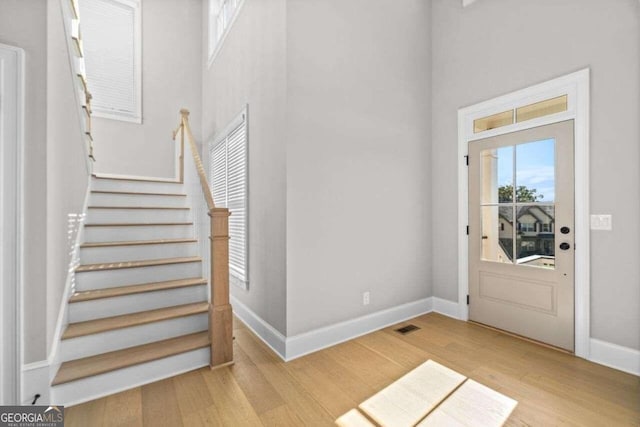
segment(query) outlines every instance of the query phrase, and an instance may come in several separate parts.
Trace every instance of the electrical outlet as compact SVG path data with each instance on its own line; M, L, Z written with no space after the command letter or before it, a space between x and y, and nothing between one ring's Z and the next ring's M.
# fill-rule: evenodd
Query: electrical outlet
M370 301L370 293L371 292L367 291L363 293L363 305L369 305Z

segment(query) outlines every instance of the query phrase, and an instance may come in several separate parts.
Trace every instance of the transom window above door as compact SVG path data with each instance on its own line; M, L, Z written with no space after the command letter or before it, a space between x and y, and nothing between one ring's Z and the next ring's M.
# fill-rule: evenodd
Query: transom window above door
M478 133L505 126L526 121L545 116L567 111L568 107L568 94L517 107L512 109L487 116L475 119L473 123L473 132Z

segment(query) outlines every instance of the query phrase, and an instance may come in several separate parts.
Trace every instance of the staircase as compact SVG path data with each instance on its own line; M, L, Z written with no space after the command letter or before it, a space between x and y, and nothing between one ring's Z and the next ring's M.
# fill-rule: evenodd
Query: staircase
M207 279L203 277L203 267L184 184L166 181L152 181L99 178L92 178L83 242L80 247L80 264L75 271L75 287L68 301L68 324L62 335L58 350L61 364L52 382L52 402L68 405L161 379L210 364L210 336L208 330L208 296Z

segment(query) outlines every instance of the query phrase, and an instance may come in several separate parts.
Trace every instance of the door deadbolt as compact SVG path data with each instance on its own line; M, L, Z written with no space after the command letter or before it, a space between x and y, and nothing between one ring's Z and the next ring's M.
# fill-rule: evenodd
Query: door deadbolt
M570 244L566 242L564 242L559 245L559 246L561 250L568 250L570 248Z
M563 234L568 234L570 232L570 228L565 226L563 226L562 228L561 226L560 232Z

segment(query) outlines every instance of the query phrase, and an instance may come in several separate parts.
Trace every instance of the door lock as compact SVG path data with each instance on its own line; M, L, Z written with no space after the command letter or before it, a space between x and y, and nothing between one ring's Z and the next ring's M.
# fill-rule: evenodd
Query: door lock
M566 242L564 242L559 245L559 246L561 250L568 250L570 248L570 244Z
M562 228L561 226L560 232L563 234L568 234L570 232L570 228L565 226L563 226Z

